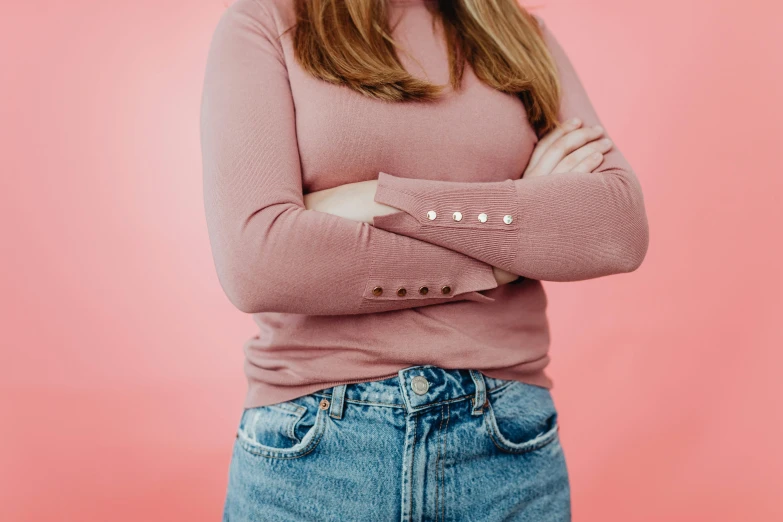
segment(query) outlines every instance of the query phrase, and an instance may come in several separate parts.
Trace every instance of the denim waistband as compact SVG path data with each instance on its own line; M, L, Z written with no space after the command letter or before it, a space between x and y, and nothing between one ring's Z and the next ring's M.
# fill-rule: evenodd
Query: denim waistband
M512 382L489 377L477 370L469 369L447 369L432 365L416 365L399 370L397 376L375 381L343 384L315 392L314 395L330 398L330 415L335 418L341 418L344 401L359 402L376 406L401 407L410 412L420 411L443 403L471 398L473 402L473 414L480 415L485 404L487 392Z

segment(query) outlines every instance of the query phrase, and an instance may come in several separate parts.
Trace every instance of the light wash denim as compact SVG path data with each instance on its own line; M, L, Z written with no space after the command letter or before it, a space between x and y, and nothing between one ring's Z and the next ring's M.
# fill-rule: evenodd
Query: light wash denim
M562 522L571 520L570 489L566 464L558 433L557 413L549 389L516 381L491 378L476 370L444 369L430 364L402 368L396 377L376 381L335 386L281 403L242 410L232 456L223 522L274 521L489 521Z

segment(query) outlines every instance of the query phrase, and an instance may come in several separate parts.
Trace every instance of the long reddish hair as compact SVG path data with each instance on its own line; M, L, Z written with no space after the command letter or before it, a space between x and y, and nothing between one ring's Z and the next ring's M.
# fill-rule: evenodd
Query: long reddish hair
M555 63L544 41L543 33L536 18L514 0L427 0L423 3L433 14L433 23L441 23L445 36L449 55L450 84L455 91L460 89L465 62L470 64L478 79L497 90L519 96L525 107L529 121L539 137L556 126L560 95L560 84ZM416 78L405 70L396 53L398 48L392 37L387 15L387 0L295 0L297 21L289 30L294 30L295 57L304 69L317 78L333 83L343 84L367 96L390 101L427 101L437 99L444 87Z

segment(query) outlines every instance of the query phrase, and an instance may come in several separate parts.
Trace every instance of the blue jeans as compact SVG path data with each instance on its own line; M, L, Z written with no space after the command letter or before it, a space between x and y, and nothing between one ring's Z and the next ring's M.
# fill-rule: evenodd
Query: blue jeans
M476 370L444 369L430 364L402 368L397 376L383 380L335 386L280 403L243 410L232 454L223 522L276 521L515 521L556 522L571 521L570 490L565 459L558 435L557 413L549 389L516 381L493 379Z

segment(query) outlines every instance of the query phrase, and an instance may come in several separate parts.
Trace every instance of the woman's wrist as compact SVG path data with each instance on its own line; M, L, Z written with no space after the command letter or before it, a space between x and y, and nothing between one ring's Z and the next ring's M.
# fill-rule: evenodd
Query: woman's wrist
M498 284L501 285L509 283L519 278L521 276L506 271L500 268L493 266L493 274Z
M394 207L375 202L374 199L378 181L373 179L366 181L350 183L310 193L304 196L305 208L335 215L360 222L372 223L375 216L390 214L401 211Z

